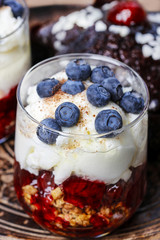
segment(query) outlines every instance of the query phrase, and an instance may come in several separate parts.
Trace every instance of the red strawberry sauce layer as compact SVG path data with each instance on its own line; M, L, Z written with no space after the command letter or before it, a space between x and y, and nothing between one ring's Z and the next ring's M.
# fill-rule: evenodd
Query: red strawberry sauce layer
M132 173L130 179L126 182L120 180L115 184L106 185L105 183L97 181L92 181L75 176L71 176L60 185L58 187L54 181L54 176L52 172L43 170L39 171L38 177L23 169L21 169L19 163L15 161L15 174L14 179L15 187L19 201L20 201L24 209L36 222L44 228L50 230L51 232L73 237L92 237L111 232L113 230L119 226L129 218L135 211L140 204L145 194L146 186L145 164L142 165L136 168L131 168ZM60 194L59 197L51 193L58 189ZM75 226L71 223L77 219ZM83 217L85 218L83 222Z
M4 138L9 135L11 135L14 131L15 126L16 108L16 91L17 87L15 87L10 90L10 92L6 96L0 99L0 140Z

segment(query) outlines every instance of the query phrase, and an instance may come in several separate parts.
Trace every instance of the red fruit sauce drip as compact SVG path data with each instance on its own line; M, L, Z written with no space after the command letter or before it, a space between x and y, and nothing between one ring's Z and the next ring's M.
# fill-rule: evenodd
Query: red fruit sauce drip
M4 138L5 137L8 135L12 134L14 132L15 124L14 125L16 114L16 91L17 87L15 87L10 90L10 92L5 97L0 99L0 139Z
M82 208L87 205L91 206L94 209L99 207L102 201L103 196L105 192L105 188L106 186L103 182L95 181L91 181L83 179L79 177L73 176L70 177L70 178L63 182L64 198L64 200L78 207Z
M137 25L145 21L146 17L146 13L143 9L140 4L135 1L123 1L125 2L121 2L116 5L108 12L107 19L111 22L118 25L127 25L125 26Z

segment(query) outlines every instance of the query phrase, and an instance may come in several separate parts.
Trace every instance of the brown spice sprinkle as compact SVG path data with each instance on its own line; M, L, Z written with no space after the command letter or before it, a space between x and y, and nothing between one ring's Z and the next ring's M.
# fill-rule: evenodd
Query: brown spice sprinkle
M67 94L60 90L62 89L59 89L52 97L44 98L44 102L47 104L48 104L53 101L58 102L62 99L63 99L63 96Z
M117 203L110 207L106 206L104 206L100 207L98 211L96 211L89 206L87 206L82 209L73 205L73 204L64 201L64 195L62 189L58 187L51 191L51 195L53 199L52 203L51 203L55 209L55 212L54 212L56 216L61 218L66 221L68 221L71 227L86 227L91 226L90 219L92 215L97 214L105 219L108 224L108 225L112 225L112 222L123 221L124 217L126 219L129 215L130 214L130 210L123 206L122 202ZM37 193L37 189L30 185L27 185L22 188L23 192L24 199L25 201L32 211L36 210L36 207L32 204L31 203L31 196ZM53 224L60 228L62 228L61 224L54 222L56 223L51 223Z
M64 99L67 101L75 103L73 101L74 96L71 95L64 92L60 89L52 96L47 98L42 99L45 105L46 108L48 108L48 106L52 106L49 110L49 115L46 117L52 117L53 114L53 117L55 113L54 109L59 106L58 105L62 103ZM77 104L77 108L78 107L80 111L80 115L78 123L75 125L81 126L79 127L84 127L86 124L86 116L87 114L88 116L90 111L88 106L82 106ZM80 95L82 101L85 101L86 95L85 93L78 93L76 96ZM61 80L61 86L65 81L67 80ZM53 111L52 109L53 107Z

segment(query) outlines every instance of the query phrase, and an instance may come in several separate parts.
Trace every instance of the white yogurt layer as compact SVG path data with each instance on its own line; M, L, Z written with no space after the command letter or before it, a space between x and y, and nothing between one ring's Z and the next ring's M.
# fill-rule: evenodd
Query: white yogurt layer
M68 128L62 127L62 131L65 133L77 134L75 133L85 134L86 138L81 136L67 137L64 135L59 135L54 145L47 145L39 140L36 134L37 125L33 121L29 120L22 110L18 109L17 116L16 139L15 153L16 159L20 164L21 168L28 170L29 172L37 175L39 170L52 170L55 176L55 183L60 184L65 180L72 175L83 177L92 180L96 180L103 181L108 184L117 182L120 179L128 180L131 174L130 168L131 166L136 167L142 164L146 159L147 124L147 116L132 128L125 131L113 138L99 138L91 136L91 134L97 134L94 125L95 118L99 112L105 109L114 109L118 111L122 117L124 126L135 119L137 115L124 113L122 109L117 104L110 102L104 107L97 108L91 105L88 101L86 95L86 90L73 96L59 91L52 97L43 99L39 97L36 91L36 86L33 86L28 89L28 93L26 111L37 120L40 121L48 117L55 118L55 109L62 103L66 101L74 103L80 110L80 119L76 126ZM59 80L64 78L67 79L64 72L55 75L55 78ZM85 87L89 86L91 83L88 81L84 81Z
M11 89L17 85L30 65L30 51L29 42L28 31L27 27L25 23L23 24L23 20L21 17L15 18L14 17L10 7L9 6L5 6L0 8L0 64L0 99L7 95Z

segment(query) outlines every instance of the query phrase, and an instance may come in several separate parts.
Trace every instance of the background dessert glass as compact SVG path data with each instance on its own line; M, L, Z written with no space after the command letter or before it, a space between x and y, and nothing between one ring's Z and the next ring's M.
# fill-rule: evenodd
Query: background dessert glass
M6 35L0 38L0 143L4 142L10 135L14 133L15 126L16 106L16 90L18 82L21 80L27 70L29 69L31 61L30 52L29 33L28 18L29 12L28 14L28 9L24 0L16 0L23 6L24 10L21 22L13 31ZM6 28L9 23L7 18L6 20ZM1 6L1 11L3 11L2 8L6 8ZM8 15L6 13L6 18Z
M147 138L148 118L147 113L149 97L147 87L139 75L126 65L116 60L98 55L86 54L69 54L52 58L44 61L36 65L29 70L20 84L18 90L18 100L16 130L15 147L15 187L19 201L25 210L38 224L54 233L75 237L89 237L102 236L108 234L128 219L135 211L142 201L146 188L146 180ZM68 62L79 58L85 59L92 66L105 65L110 67L114 72L116 76L125 88L131 88L139 93L143 96L145 102L143 111L139 114L125 114L124 118L128 119L129 123L118 130L114 131L115 137L108 136L112 133L106 134L84 134L80 131L75 134L71 129L70 133L53 131L52 129L43 126L49 133L59 134L55 144L48 145L40 141L36 134L40 122L27 112L26 107L31 103L30 107L37 111L36 106L37 96L26 101L29 87L35 85L42 80L64 70ZM85 108L81 102L79 106L81 114L86 114ZM46 109L40 109L39 114ZM90 103L85 102L86 105Z

